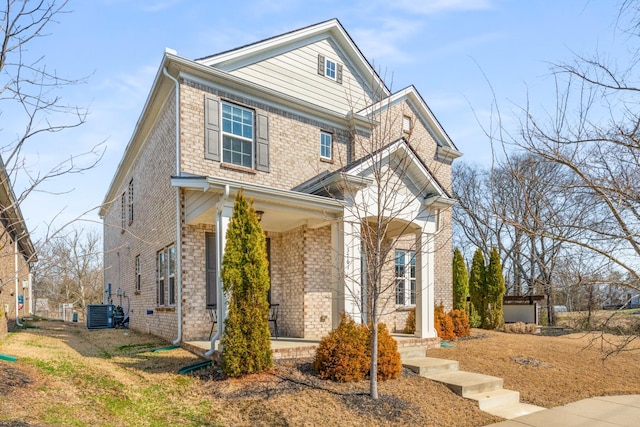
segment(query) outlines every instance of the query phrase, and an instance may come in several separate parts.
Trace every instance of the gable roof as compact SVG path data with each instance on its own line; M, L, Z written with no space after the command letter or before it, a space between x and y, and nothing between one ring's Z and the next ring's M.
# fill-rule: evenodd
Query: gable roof
M312 25L217 54L194 60L196 62L228 72L232 71L263 60L327 38L331 38L363 78L364 83L376 85L368 88L372 93L390 95L390 91L341 24L338 19L334 18L317 24Z
M324 192L328 189L341 186L346 182L351 186L362 187L373 184L373 180L364 176L364 172L373 167L374 156L382 155L382 159L387 159L395 155L399 155L406 159L406 167L407 175L414 183L416 187L422 191L425 205L433 205L435 208L453 206L456 202L411 147L403 137L389 144L349 165L331 173L324 173L298 186L293 190L314 194Z
M462 155L424 100L416 88L412 84L373 105L366 108L358 112L358 114L371 117L401 102L406 101L412 107L427 130L434 139L438 146L447 150L439 150L438 155L452 160Z

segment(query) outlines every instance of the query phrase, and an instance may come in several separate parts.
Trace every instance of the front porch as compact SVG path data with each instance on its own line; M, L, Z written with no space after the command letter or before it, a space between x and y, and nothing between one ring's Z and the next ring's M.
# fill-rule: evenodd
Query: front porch
M281 337L279 338L271 337L271 347L274 359L287 359L306 358L313 357L320 341L315 339L295 338ZM398 345L399 352L407 351L414 348L427 349L440 347L440 340L438 337L434 338L417 338L413 335L401 334L392 334ZM211 356L205 356L211 345L210 341L189 341L182 343L182 347L195 354L206 359L211 359Z

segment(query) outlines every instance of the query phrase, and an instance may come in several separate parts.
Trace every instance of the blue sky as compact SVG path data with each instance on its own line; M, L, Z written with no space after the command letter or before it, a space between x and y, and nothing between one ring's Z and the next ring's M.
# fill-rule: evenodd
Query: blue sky
M61 76L73 78L88 76L86 84L65 88L60 94L66 103L88 107L90 112L86 124L77 129L41 138L26 148L27 163L33 172L103 141L106 152L100 166L81 175L53 181L31 195L21 208L35 239L41 236L50 220L59 225L86 212L84 225L100 229L96 208L101 202L142 109L165 48L175 49L182 56L194 59L237 47L332 18L338 18L366 57L381 73L393 91L414 84L464 156L462 161L488 163L491 157L490 144L479 125L488 126L495 95L507 124L515 123L510 112L525 104L528 93L534 105L553 110L554 89L549 67L551 62L571 61L574 54L590 54L597 50L617 56L626 39L614 30L617 13L616 2L605 0L394 0L317 1L297 0L247 0L235 2L188 0L71 0L68 6L69 13L58 16L57 23L47 28L49 35L30 45L31 53L45 55L44 62ZM0 134L6 137L11 128L6 122ZM64 195L50 195L46 191L70 191Z

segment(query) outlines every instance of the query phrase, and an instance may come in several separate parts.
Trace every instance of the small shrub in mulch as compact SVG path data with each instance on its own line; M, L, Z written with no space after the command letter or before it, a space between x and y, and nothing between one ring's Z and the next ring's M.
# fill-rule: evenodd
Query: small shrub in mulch
M416 329L416 312L415 308L412 308L408 313L405 326L403 332L403 333L408 334L414 334Z
M533 334L537 333L538 329L537 325L533 323L516 322L514 323L509 323L504 325L504 333L527 334Z
M554 367L550 364L533 358L527 357L517 356L519 357L511 357L511 360L518 364L527 366L536 367L546 368L550 368Z
M451 317L454 329L453 330L456 337L463 337L470 336L470 326L469 319L466 312L463 310L457 310L455 309L450 311L449 316Z
M435 307L434 316L434 320L435 328L439 338L443 340L451 340L457 337L454 332L454 326L453 321L450 316L445 313L443 303Z

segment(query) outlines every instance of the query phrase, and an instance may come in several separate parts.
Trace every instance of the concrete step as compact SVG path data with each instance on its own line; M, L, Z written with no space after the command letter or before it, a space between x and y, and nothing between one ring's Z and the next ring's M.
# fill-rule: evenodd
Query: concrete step
M402 366L422 376L428 377L435 374L458 371L459 365L457 361L451 360L427 357L419 357L402 359Z
M508 404L519 403L520 397L520 393L516 391L501 389L490 391L474 394L466 396L467 398L478 402L479 409L486 411L491 408Z
M510 420L522 416L541 411L546 409L546 408L534 405L522 403L512 403L494 407L484 410L485 412Z
M440 382L444 384L457 394L463 397L467 397L470 395L496 390L502 389L503 383L502 378L481 374L462 371L453 371L434 374L424 375L428 378Z
M400 354L402 360L421 357L426 357L426 347L398 347L398 351Z

